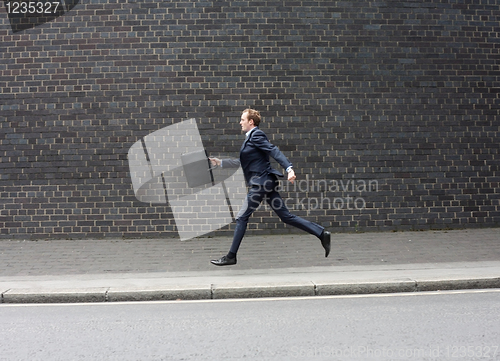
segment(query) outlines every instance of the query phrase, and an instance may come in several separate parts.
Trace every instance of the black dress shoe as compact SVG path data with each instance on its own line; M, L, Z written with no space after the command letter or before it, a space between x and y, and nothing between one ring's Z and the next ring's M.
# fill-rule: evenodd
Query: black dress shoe
M211 260L211 263L217 266L235 265L237 262L237 261L236 257L232 258L228 258L227 256L224 256L217 260Z
M323 247L325 250L325 257L328 257L331 247L331 235L329 231L324 230L320 237L321 243Z

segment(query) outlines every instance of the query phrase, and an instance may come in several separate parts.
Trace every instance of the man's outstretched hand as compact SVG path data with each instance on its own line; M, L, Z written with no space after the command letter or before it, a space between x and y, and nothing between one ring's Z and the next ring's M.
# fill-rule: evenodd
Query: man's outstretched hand
M209 157L209 161L210 160L212 165L215 166L220 166L221 164L221 160L217 158L213 157Z
M295 178L296 180L296 176L292 168L288 173L288 181L290 181L293 185Z

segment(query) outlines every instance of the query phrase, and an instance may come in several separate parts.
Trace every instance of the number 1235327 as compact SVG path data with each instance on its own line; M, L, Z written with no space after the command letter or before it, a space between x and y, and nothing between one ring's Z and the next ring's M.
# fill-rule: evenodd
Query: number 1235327
M60 2L52 2L30 1L7 1L6 4L7 14L30 14L34 15L51 14L55 14L60 6Z

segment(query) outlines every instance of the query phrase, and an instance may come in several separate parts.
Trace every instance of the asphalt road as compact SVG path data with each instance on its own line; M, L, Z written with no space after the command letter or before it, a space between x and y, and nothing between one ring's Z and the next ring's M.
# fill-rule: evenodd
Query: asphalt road
M31 305L0 305L0 360L65 360L233 360L500 360L500 290L443 292L300 298L204 301L175 301L171 302Z

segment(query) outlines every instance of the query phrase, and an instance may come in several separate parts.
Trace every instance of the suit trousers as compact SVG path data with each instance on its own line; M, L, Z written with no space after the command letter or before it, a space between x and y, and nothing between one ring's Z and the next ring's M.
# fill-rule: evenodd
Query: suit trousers
M324 227L290 213L279 193L276 189L277 181L274 175L263 185L252 185L248 193L243 206L236 217L236 226L230 252L236 254L246 231L249 218L252 214L259 206L265 197L269 205L284 223L291 225L307 232L319 238L324 230Z

